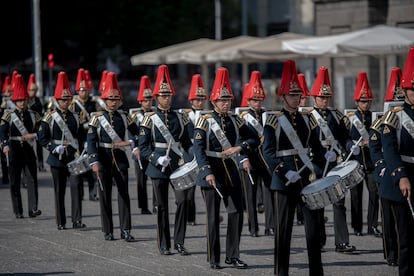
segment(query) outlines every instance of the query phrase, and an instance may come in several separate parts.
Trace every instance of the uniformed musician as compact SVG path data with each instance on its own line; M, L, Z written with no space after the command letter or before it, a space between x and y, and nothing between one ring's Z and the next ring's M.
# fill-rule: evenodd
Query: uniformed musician
M248 228L252 237L257 237L259 229L258 217L256 208L257 204L257 190L261 187L262 191L265 216L265 229L264 234L274 236L274 210L273 193L270 189L271 176L266 163L263 158L262 145L259 145L258 149L254 149L252 153L248 155L249 162L243 163L247 167L242 167L241 174L244 191L244 195L248 218ZM261 144L263 141L263 125L262 118L264 111L262 104L266 96L259 71L252 71L249 83L243 91L243 97L242 106L248 106L247 110L243 111L240 115L244 120L249 128L261 138ZM251 167L247 166L250 162Z
M46 112L42 120L38 135L40 144L49 151L47 162L50 166L54 189L56 214L57 229L62 230L66 229L66 219L65 202L66 184L69 179L71 198L71 215L73 227L75 229L87 227L82 221L82 200L79 182L76 175L70 174L66 164L74 160L79 153L79 145L83 143L79 138L84 137L82 123L77 114L70 111L69 106L72 100L73 95L70 89L68 78L66 72L59 72L54 95L57 105L57 109Z
M3 116L5 109L6 109L5 100L11 96L11 92L10 77L6 76L4 80L3 86L2 89L2 94L0 108L0 116ZM2 184L5 185L9 185L9 169L7 164L7 160L5 155L2 150L0 154L2 173Z
M127 113L118 109L122 98L116 75L114 72L108 72L105 83L105 87L101 97L105 103L106 109L98 112L92 117L89 123L89 128L87 136L87 150L89 157L88 159L91 167L98 181L98 185L102 230L104 233L104 240L111 241L115 239L113 232L114 228L113 223L112 200L112 182L114 179L118 192L118 200L120 231L121 238L128 242L134 241L134 237L130 234L131 228L131 213L130 200L128 188L128 171L129 165L127 153L132 146L134 155L137 157L138 153L138 127ZM128 130L134 139L128 140Z
M414 183L414 123L414 47L411 47L409 51L402 75L401 84L405 97L405 100L402 107L397 107L385 114L381 129L381 139L384 158L387 163L385 170L388 170L391 175L391 181L383 184L398 188L401 194L397 193L395 199L391 201L391 207L394 212L398 231L399 251L399 275L414 275L414 212L412 209L413 202L412 193L412 183Z
M27 181L28 205L28 213L29 217L35 217L41 215L41 210L38 209L38 190L37 167L35 149L37 136L36 133L39 127L41 118L37 112L28 109L28 96L22 75L18 74L15 78L15 82L14 92L10 98L17 107L11 110L6 110L1 119L0 130L0 138L2 142L2 152L5 154L9 168L10 178L10 188L14 214L18 218L23 218L23 210L21 192L22 172L25 170L30 181Z
M160 65L158 69L153 93L156 97L157 105L156 111L146 115L140 126L139 147L141 153L141 157L147 159L149 162L146 174L151 178L154 188L157 207L157 245L161 255L171 255L171 244L168 201L168 193L170 182L170 176L180 165L184 164L184 150L188 153L189 149L192 145L187 129L189 120L185 113L180 113L171 109L171 105L172 97L175 93L169 74L167 65ZM174 226L174 248L181 256L190 254L184 246L187 221L187 215L189 204L189 191L185 189L181 190L174 189L176 208Z
M295 62L289 59L284 64L278 95L283 98L283 107L281 111L267 117L264 129L264 136L263 153L272 174L271 189L275 190L274 197L275 211L275 224L274 275L289 275L290 249L294 216L297 204L301 205L304 217L304 222L309 263L309 275L323 275L323 270L321 256L320 238L321 225L319 221L321 217L321 209L311 210L300 199L300 194L303 188L313 180L320 170L313 162L317 164L323 159L324 150L315 131L317 126L314 118L308 113L300 113L298 109L302 93L298 80Z
M239 116L228 114L234 97L230 84L227 68L220 67L217 71L212 91L210 96L210 100L214 107L214 112L200 117L196 124L194 134L194 151L200 170L196 182L200 187L206 205L207 219L207 259L212 269L220 269L220 255L221 251L220 242L220 230L219 223L220 205L222 198L228 214L228 226L226 237L225 263L240 269L247 268L247 264L240 259L239 246L243 223L242 188L238 168L238 157L240 153L244 157L259 145L259 139L247 126ZM249 162L247 158L240 158L245 162Z

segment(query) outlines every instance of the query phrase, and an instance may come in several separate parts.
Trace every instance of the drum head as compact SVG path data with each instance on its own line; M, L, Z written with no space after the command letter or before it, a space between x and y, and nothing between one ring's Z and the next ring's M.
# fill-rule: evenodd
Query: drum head
M327 173L327 176L338 175L342 177L346 176L351 173L358 168L359 164L358 161L352 160L351 161L347 161L340 164L335 167Z
M317 180L306 186L302 189L302 193L303 195L314 194L327 189L339 181L340 177L341 176L335 175L331 175L333 176L328 176Z

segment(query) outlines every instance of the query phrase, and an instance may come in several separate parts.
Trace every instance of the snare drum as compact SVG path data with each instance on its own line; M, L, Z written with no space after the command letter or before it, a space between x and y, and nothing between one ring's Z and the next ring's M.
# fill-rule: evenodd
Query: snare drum
M79 175L84 173L90 170L91 169L89 165L88 158L89 157L85 154L78 157L78 158L71 162L67 164L68 169L71 174L74 175Z
M309 209L314 210L323 208L328 205L335 203L344 198L346 193L346 188L340 180L340 176L336 175L332 175L317 180L304 187L301 192L302 199L306 205Z
M338 165L328 172L327 176L336 175L340 176L340 180L347 189L351 189L362 181L364 180L364 176L365 176L363 169L359 162L354 160L350 160L352 161L347 161L342 163Z
M190 162L188 162L173 172L170 177L170 180L175 190L184 190L192 187L195 185L195 181L199 170L198 165L195 158Z

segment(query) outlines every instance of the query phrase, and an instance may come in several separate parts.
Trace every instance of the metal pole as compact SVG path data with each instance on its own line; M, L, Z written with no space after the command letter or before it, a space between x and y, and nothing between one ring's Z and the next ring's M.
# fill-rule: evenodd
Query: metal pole
M221 1L219 0L215 0L215 40L220 41L222 40L221 14ZM216 69L220 67L221 67L221 63L217 61L216 65Z
M33 53L34 71L36 78L36 82L39 88L38 92L38 96L41 97L44 95L43 85L42 66L42 61L41 48L42 50L41 41L41 32L40 9L40 0L32 0L31 4L32 6L32 17L33 25L32 23L33 28L32 33Z

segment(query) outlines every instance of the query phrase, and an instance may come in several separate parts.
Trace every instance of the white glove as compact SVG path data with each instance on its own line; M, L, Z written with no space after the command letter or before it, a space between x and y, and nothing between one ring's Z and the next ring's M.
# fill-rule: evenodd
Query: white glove
M351 147L351 151L353 155L359 155L360 153L360 147L358 145L354 145Z
M336 153L333 151L327 151L324 156L325 158L328 162L332 162L336 161L336 157L337 157Z
M299 173L297 171L289 170L285 175L285 176L288 180L289 182L294 183L298 181L298 180L302 178L301 177Z
M381 169L379 176L382 177L384 176L386 169L387 168L382 168L384 169Z
M164 167L168 166L168 165L170 162L171 158L168 156L162 156L158 158L157 161L158 164Z
M53 153L63 154L66 146L62 145L58 145L52 152Z

